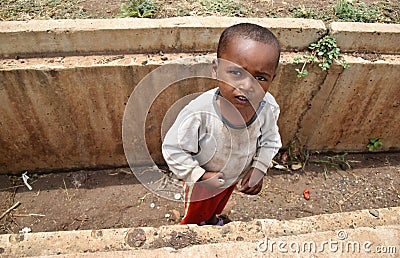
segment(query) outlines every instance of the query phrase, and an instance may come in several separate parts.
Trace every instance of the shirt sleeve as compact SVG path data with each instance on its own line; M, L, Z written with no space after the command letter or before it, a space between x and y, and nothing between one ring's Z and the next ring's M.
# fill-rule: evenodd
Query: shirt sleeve
M268 106L264 107L267 108L266 112L266 118L261 126L261 135L259 138L256 154L253 160L252 167L256 168L266 174L269 167L274 157L282 146L281 139L277 122L280 113L279 106Z
M162 154L169 168L178 178L183 180L189 185L198 181L205 172L205 170L200 166L198 161L193 158L193 155L199 152L199 134L201 123L201 116L185 107L180 113L174 123L168 131L164 139L162 146Z

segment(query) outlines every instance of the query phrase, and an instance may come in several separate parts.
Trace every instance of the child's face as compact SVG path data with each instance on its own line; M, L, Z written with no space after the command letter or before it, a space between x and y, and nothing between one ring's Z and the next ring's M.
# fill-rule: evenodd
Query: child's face
M249 39L235 38L229 42L226 49L222 53L215 68L221 96L231 103L239 110L251 107L257 108L275 77L278 55L277 49L273 46Z

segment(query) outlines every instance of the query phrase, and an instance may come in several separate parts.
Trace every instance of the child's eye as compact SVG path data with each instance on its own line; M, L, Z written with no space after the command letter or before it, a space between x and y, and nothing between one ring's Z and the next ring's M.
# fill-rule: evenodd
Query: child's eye
M231 70L227 72L229 73L236 76L241 76L242 73L239 71L235 70Z
M259 81L267 81L267 79L265 77L261 76L255 76L255 79Z

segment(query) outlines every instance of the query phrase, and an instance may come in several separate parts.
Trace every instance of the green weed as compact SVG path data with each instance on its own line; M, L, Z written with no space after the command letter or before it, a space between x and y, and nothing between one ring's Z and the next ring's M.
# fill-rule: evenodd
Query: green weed
M123 3L122 5L121 3L121 13L116 16L119 18L131 17L144 18L149 18L154 17L154 16L158 10L158 8L152 1L148 0L129 0L128 4Z
M383 146L383 142L378 138L371 138L370 137L369 142L367 145L367 149L370 151L374 151L382 147Z
M243 16L247 14L252 12L251 7L241 2L233 0L224 1L222 0L202 0L201 2L202 8L202 12L201 10L200 14L218 14L226 16Z
M295 70L297 73L297 77L301 78L309 74L306 68L306 64L310 63L319 62L318 66L323 70L327 70L334 61L339 59L340 53L340 49L337 45L335 38L328 35L326 35L314 43L311 43L308 48L311 52L311 54L298 55L294 59L295 64L304 63L301 69L296 68ZM345 68L348 68L348 64L341 61L341 65Z
M290 6L288 9L290 13L291 11L291 16L294 18L317 19L321 19L323 16L324 15L320 14L315 10L313 8L307 7L303 5L299 5L297 6Z
M376 3L369 6L362 2L355 2L355 3L344 0L338 0L334 7L334 11L335 15L339 20L343 21L356 22L373 23L378 22L382 20L382 16L384 16L382 9L384 3L380 1L380 5L378 5Z
M78 0L43 0L39 1L19 0L9 0L7 1L0 1L0 20L20 20L43 19L59 19L82 18L87 16L87 15L84 9L78 6Z
M360 161L353 160L349 160L347 156L349 155L346 153L343 154L339 154L331 156L326 156L321 159L315 159L313 158L309 159L309 163L319 164L323 165L324 169L324 178L328 180L328 172L329 172L328 168L334 168L336 172L337 173L342 177L341 181L345 181L346 176L342 173L339 171L344 171L353 169L350 163L357 163Z

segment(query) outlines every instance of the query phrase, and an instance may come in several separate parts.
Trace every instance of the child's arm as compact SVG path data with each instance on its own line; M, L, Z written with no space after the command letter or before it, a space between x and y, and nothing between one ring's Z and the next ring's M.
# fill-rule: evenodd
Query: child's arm
M266 118L263 122L261 129L261 135L259 139L258 144L257 151L253 161L252 167L257 169L266 174L272 162L272 160L282 146L279 130L277 123L278 118L280 112L279 107L276 103L276 105L266 106L267 110Z
M179 178L189 183L193 183L200 179L205 172L204 168L201 168L197 160L192 157L199 151L198 145L199 139L199 133L201 122L201 117L186 108L184 108L179 114L176 120L167 133L163 141L162 148L162 154L171 171Z
M261 191L263 182L263 178L266 174L268 169L272 163L271 163L273 158L277 153L282 145L277 124L277 122L279 115L279 107L277 104L275 105L268 106L267 115L265 120L261 128L262 133L259 140L256 155L253 159L252 167L247 173L242 180L239 190L244 193L253 195L257 194ZM270 96L274 102L274 100L271 94Z

